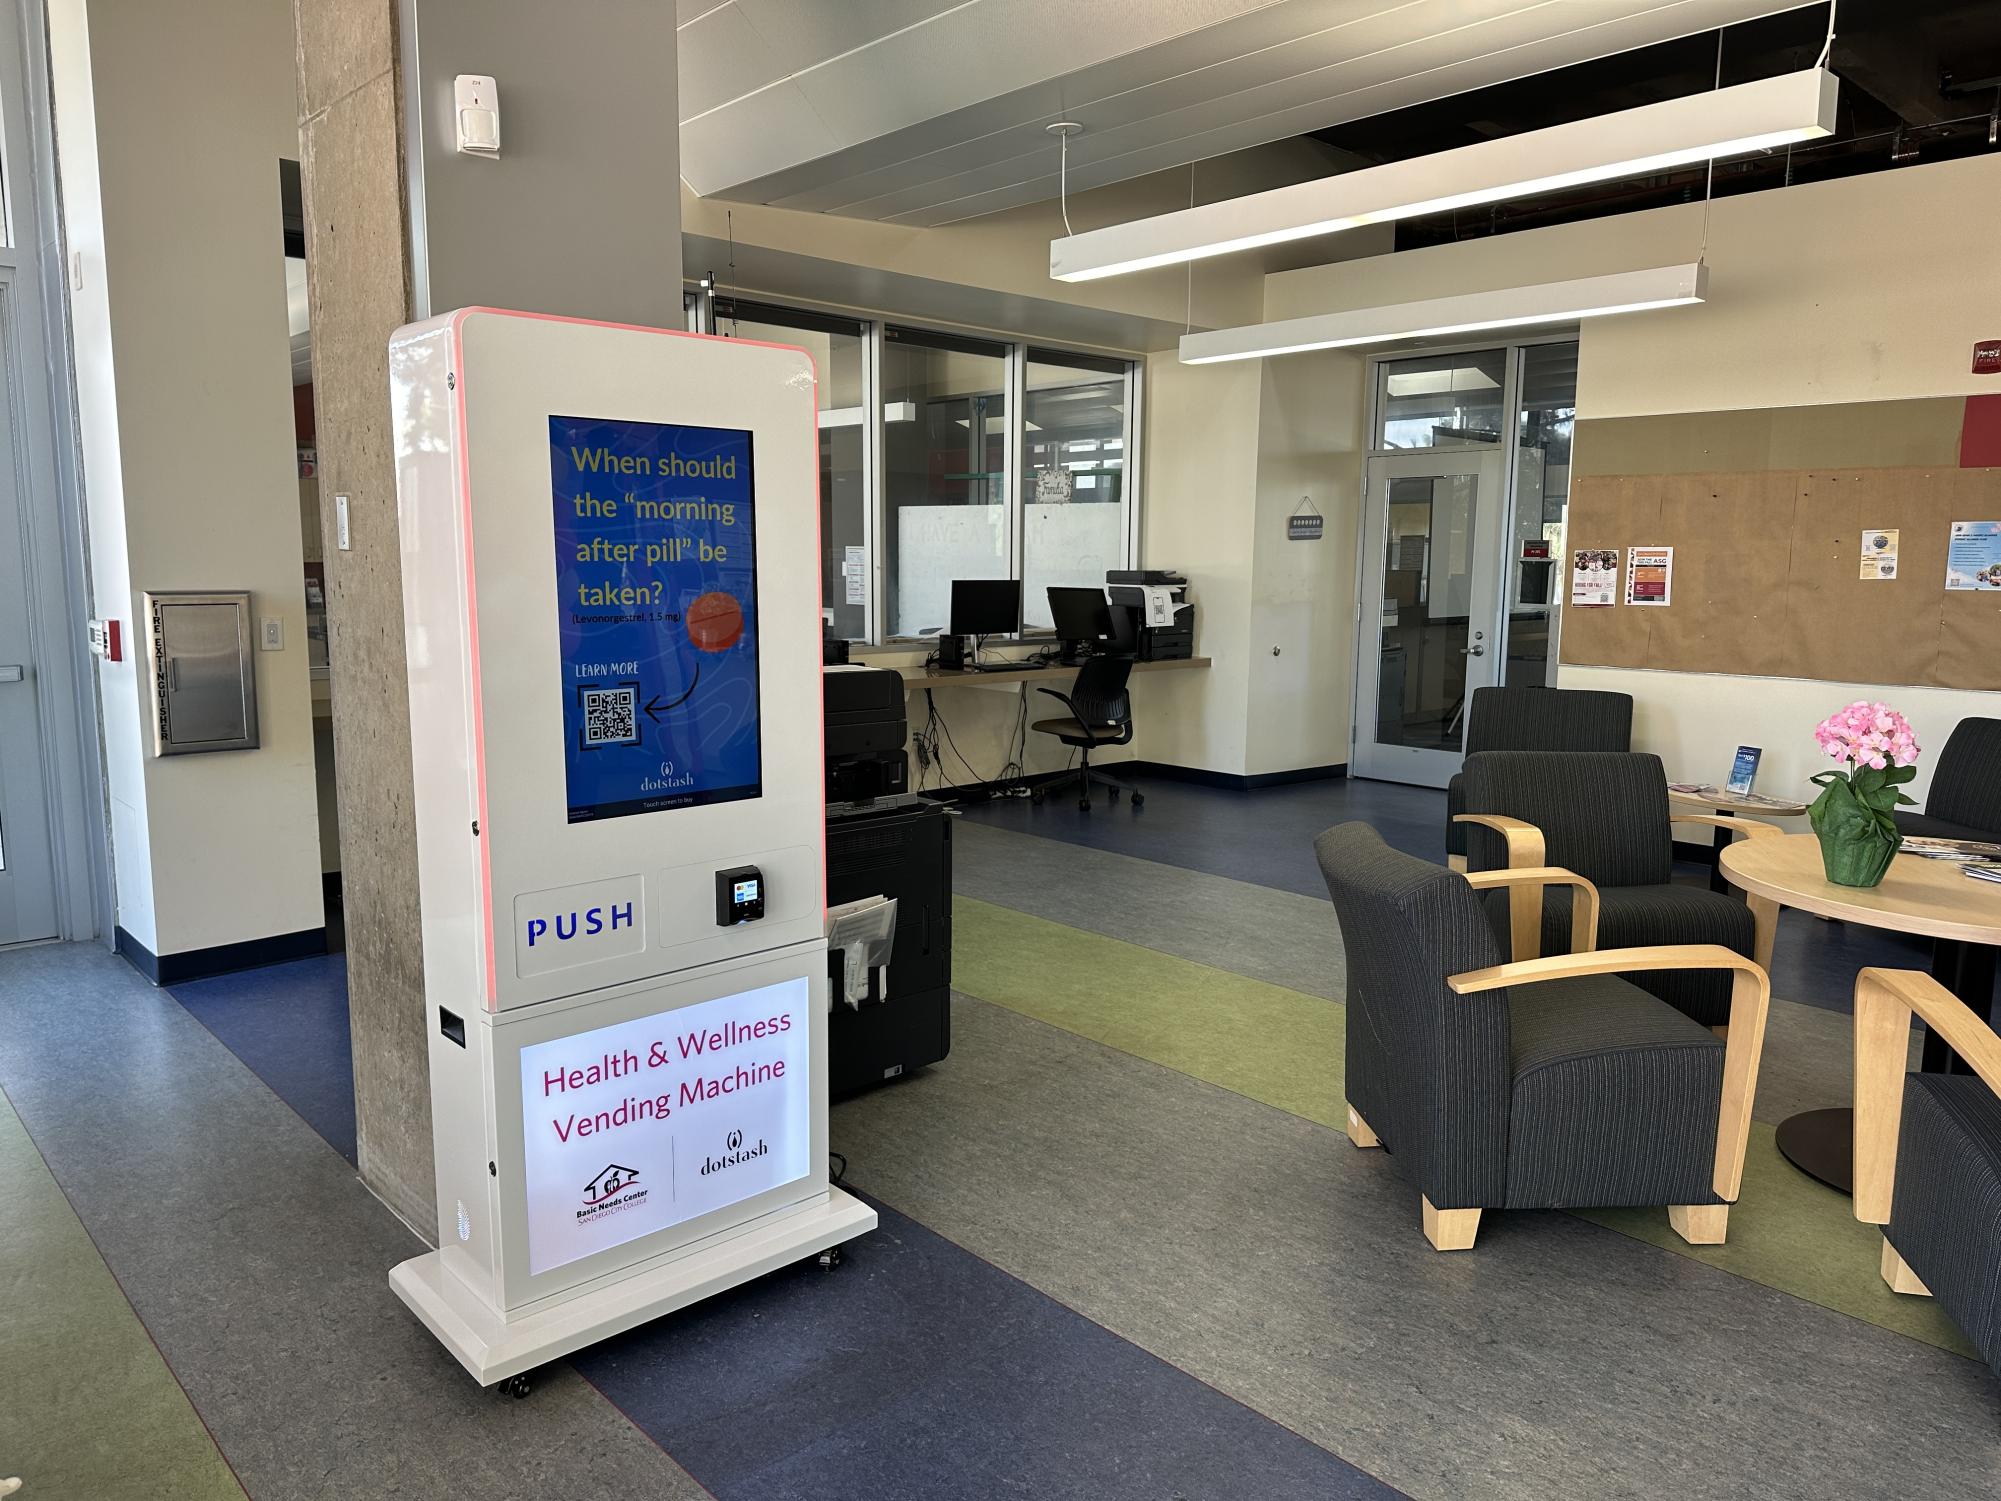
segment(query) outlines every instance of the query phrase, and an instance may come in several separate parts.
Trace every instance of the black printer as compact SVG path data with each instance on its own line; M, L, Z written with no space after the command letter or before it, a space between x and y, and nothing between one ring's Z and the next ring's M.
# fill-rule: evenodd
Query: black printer
M828 803L863 803L904 793L908 787L907 724L904 681L896 670L848 664L823 667L824 746Z
M1139 660L1186 660L1194 657L1194 604L1188 601L1186 577L1165 568L1140 570L1111 570L1106 573L1107 597L1114 610L1124 610L1130 623L1135 655Z

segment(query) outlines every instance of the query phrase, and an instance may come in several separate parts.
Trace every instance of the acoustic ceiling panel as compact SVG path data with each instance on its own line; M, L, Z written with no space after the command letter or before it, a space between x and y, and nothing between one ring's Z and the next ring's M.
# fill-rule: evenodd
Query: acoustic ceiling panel
M939 225L1055 196L1057 148L1043 127L1065 117L1088 127L1071 142L1071 187L1085 189L1795 7L1793 0L1284 0L863 0L836 6L817 0L682 0L680 39L683 175L701 195L920 225Z

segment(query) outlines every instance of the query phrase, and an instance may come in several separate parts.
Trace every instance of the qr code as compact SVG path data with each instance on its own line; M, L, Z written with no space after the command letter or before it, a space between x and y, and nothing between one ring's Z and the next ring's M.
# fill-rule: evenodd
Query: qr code
M619 744L633 744L638 742L636 690L629 687L600 689L585 689L582 693L584 720L583 742L586 747Z

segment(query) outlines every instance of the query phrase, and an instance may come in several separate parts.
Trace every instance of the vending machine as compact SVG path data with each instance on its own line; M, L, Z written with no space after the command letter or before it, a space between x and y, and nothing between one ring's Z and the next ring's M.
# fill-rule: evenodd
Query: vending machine
M393 1289L481 1383L503 1383L552 1358L841 1243L875 1226L875 1212L829 1183L817 404L810 358L788 347L476 308L400 329L390 351L440 1247L392 1270Z

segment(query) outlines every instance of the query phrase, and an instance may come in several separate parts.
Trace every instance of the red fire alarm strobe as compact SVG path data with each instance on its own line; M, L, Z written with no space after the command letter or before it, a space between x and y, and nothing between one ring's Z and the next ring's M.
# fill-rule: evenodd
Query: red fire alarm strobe
M1971 372L1976 375L1988 375L2001 374L2001 339L1978 341L1973 348Z

